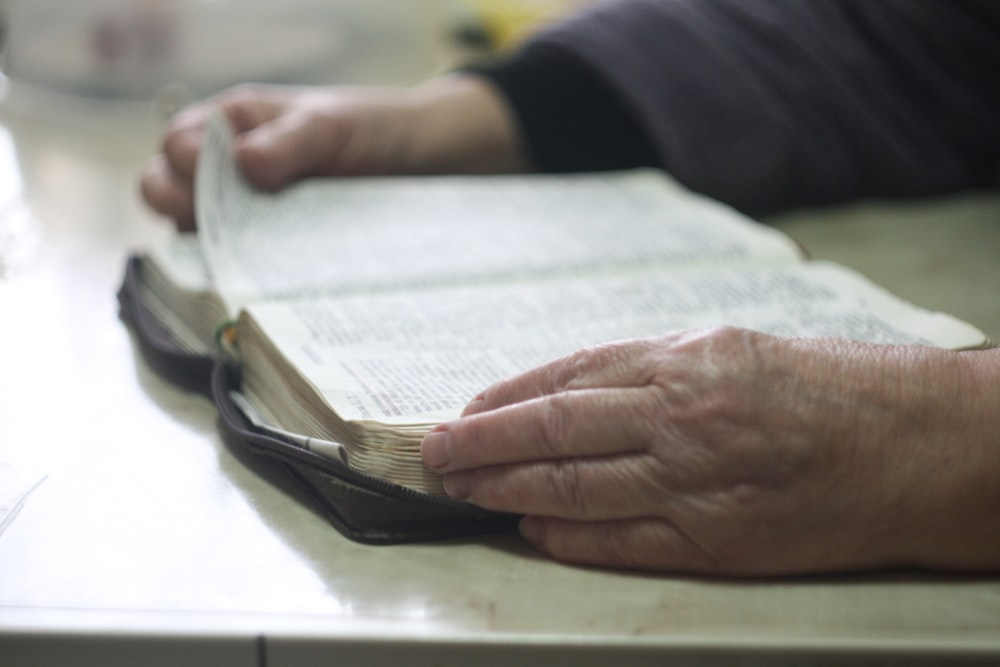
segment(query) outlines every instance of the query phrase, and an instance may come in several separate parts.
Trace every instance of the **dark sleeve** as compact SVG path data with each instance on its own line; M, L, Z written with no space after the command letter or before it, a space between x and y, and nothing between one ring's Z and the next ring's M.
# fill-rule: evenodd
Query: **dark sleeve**
M518 121L532 161L540 170L550 172L599 171L640 167L659 166L658 157L651 141L623 100L601 75L570 51L559 46L540 43L529 44L501 62L476 68L477 73L488 77L502 91Z
M549 170L658 164L687 186L757 215L799 205L827 204L865 197L903 197L950 193L961 189L995 187L1000 179L1000 3L991 0L811 0L805 3L770 0L613 0L542 32L493 76L508 95L540 164Z

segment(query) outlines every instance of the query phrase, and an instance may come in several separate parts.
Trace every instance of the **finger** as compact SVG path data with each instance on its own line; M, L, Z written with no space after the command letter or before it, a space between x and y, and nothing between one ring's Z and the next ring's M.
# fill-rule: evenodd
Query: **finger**
M193 183L200 149L203 141L204 126L193 122L180 124L175 124L165 133L162 143L161 151L176 179L186 183Z
M194 206L192 190L188 184L177 178L164 156L158 155L148 161L141 174L140 188L143 198L153 209L162 214L175 219L178 227L183 230L194 229Z
M736 568L728 568L667 520L655 518L640 518L622 521L580 522L530 515L521 520L520 533L540 551L560 561L597 566L707 574L740 574Z
M610 457L582 458L527 464L502 465L450 474L444 477L444 488L452 498L464 500L485 509L518 514L536 514L574 520L594 520L625 519L650 515L662 511L670 502L669 490L663 488L650 476L651 464L649 455L638 454Z
M538 397L568 390L585 388L641 386L648 380L650 365L645 361L652 342L644 339L611 343L587 348L553 361L509 379L496 383L477 396L465 409L462 416L474 414L525 401Z
M162 149L176 173L189 180L193 180L205 129L211 116L220 111L225 115L236 134L248 132L280 116L287 104L291 92L264 86L247 85L228 90L211 99L184 109L173 118L165 134Z
M235 133L245 133L280 117L288 111L300 97L304 89L289 86L246 84L237 86L221 93L215 100L215 104L226 116Z
M277 190L305 176L325 174L334 170L339 144L345 132L337 126L335 118L322 117L308 110L292 112L260 125L239 137L236 150L236 159L247 179L258 188L269 190Z
M508 463L618 454L643 450L656 432L656 416L658 412L658 395L649 388L625 388L621 389L597 389L562 392L441 424L423 439L421 451L425 464L433 470L443 473Z

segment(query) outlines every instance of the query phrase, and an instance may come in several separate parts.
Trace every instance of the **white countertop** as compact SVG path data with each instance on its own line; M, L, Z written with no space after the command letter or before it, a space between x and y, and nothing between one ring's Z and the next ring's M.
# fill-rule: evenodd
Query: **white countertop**
M206 399L177 389L154 375L137 356L127 331L117 318L115 295L127 250L163 237L168 227L141 206L135 185L139 166L155 147L156 132L149 123L104 124L99 128L26 118L6 112L0 118L0 166L6 183L20 173L29 217L7 225L16 241L0 248L14 264L0 282L0 505L0 624L0 664L12 656L45 664L130 664L292 665L345 657L361 664L457 664L662 664L668 656L697 664L773 664L778 657L853 661L859 655L908 663L917 656L1000 660L1000 577L903 572L783 580L735 581L605 571L560 565L540 557L513 535L446 543L373 547L346 541L264 461L224 446L217 435L215 410ZM894 205L872 205L786 216L777 222L817 255L848 263L907 299L969 319L1000 341L1000 195Z

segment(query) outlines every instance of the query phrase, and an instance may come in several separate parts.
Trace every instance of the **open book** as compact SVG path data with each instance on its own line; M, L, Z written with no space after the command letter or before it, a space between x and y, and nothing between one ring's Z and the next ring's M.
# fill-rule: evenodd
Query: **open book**
M954 348L986 346L984 333L947 315L925 311L900 300L845 267L805 259L796 243L780 232L749 220L728 208L685 191L660 172L645 170L605 174L364 178L306 181L275 195L248 188L230 158L230 131L218 120L209 129L200 158L197 189L198 234L183 235L139 258L141 301L190 355L219 357L240 370L240 384L230 397L255 425L361 473L428 495L442 494L440 479L422 466L418 448L422 436L439 422L456 416L470 399L491 383L586 346L619 339L662 334L671 330L729 324L787 336L840 336L882 343L917 343Z

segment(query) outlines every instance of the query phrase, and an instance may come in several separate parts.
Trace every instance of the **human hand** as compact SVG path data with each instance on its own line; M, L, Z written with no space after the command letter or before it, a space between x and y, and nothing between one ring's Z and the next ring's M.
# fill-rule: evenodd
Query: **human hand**
M1000 565L1000 549L995 528L986 539L976 517L994 522L1000 503L996 483L969 485L997 463L996 452L968 450L956 465L955 444L974 440L985 425L962 403L971 355L915 346L878 346L837 339L783 339L736 329L725 328L608 345L577 353L487 389L468 406L460 419L439 426L421 444L425 464L444 475L447 493L488 509L524 514L521 533L544 552L562 560L610 566L736 575L782 574L911 565L986 569Z
M194 228L194 172L205 126L210 115L218 108L226 115L236 131L235 160L249 182L260 189L274 191L305 177L399 174L513 172L530 170L515 127L500 96L487 82L471 76L451 76L433 80L414 88L301 88L259 85L241 85L177 114L164 135L161 152L147 163L141 177L141 194L153 209L174 219L181 230Z

